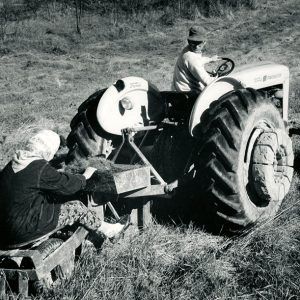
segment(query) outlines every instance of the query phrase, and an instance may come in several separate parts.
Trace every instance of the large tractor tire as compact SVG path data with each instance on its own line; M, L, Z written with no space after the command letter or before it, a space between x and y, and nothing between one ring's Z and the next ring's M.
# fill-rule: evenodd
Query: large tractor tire
M75 159L80 160L81 158L85 158L89 156L101 156L105 158L109 157L115 148L114 143L116 143L115 139L119 138L104 131L99 124L96 117L96 112L99 101L106 90L105 88L93 94L84 102L78 107L78 112L72 120L70 125L71 127L71 132L67 138L67 144L69 151L67 160L70 161Z
M248 88L228 93L212 103L202 116L200 121L195 130L198 140L198 146L195 159L196 174L195 179L195 186L201 185L207 196L209 207L232 229L243 228L259 221L263 221L274 216L277 212L290 187L293 171L293 158L292 143L286 132L284 122L279 112L269 99L263 98L256 90Z

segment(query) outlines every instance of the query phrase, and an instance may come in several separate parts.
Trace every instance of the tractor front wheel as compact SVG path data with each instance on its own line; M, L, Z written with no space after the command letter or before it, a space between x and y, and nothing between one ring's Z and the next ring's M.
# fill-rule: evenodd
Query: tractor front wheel
M264 98L256 91L252 89L244 89L231 92L223 96L218 100L213 102L210 107L203 114L195 132L199 138L195 161L196 174L195 179L197 185L201 185L207 196L210 208L224 221L231 227L245 227L256 222L265 220L275 215L290 187L293 171L293 154L291 140L286 132L284 122L278 110L269 99Z

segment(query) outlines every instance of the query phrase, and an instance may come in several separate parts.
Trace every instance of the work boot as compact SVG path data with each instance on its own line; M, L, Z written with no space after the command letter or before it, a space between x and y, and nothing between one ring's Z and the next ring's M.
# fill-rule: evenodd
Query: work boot
M131 224L130 217L130 215L126 215L117 223L113 224L102 221L101 225L98 229L97 231L104 235L107 238L111 239L121 235Z
M102 221L101 226L99 227L97 231L104 235L107 238L112 238L120 233L123 229L125 225L123 225L119 223L113 224Z

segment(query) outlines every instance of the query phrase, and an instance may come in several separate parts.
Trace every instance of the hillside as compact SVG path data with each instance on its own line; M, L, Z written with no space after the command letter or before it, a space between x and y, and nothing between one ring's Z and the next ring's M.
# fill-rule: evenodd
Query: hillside
M161 90L169 90L174 64L181 49L185 44L187 31L192 24L204 25L210 33L206 51L210 56L215 54L231 58L239 65L265 60L269 60L287 65L291 74L290 97L290 118L300 120L300 106L298 101L300 97L300 0L290 0L284 1L268 0L261 2L257 9L241 9L226 8L222 14L206 17L199 13L191 20L181 17L175 19L167 13L159 15L157 11L120 17L111 14L101 15L85 10L81 19L81 35L76 33L74 11L61 6L59 1L40 9L32 17L19 20L1 20L0 25L0 167L5 166L14 150L22 144L34 129L44 127L54 129L64 135L68 134L70 121L75 114L78 106L94 91L110 85L118 79L127 76L140 76L152 82ZM300 299L300 229L299 174L295 173L291 190L276 218L254 229L248 234L233 238L212 235L190 225L165 226L161 224L155 224L139 235L132 231L116 245L106 241L100 254L88 249L78 263L75 273L69 281L43 295L43 299L261 299ZM300 152L299 137L293 139L296 153Z

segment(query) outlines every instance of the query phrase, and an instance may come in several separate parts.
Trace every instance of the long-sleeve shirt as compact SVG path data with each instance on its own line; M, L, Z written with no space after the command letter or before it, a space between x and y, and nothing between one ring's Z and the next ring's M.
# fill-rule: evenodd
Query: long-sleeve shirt
M24 169L15 174L10 163L4 168L0 174L0 243L2 247L23 243L40 237L55 229L57 225L61 204L68 199L63 196L73 195L85 187L86 181L84 176L58 172L57 170L49 165L47 161L41 159L33 161Z
M212 60L208 57L204 57L201 53L191 52L188 45L182 51L177 60L174 71L172 87L172 90L186 92L194 91L195 92L200 93L204 88L206 86L214 80L207 72L204 67L205 64L210 62Z

